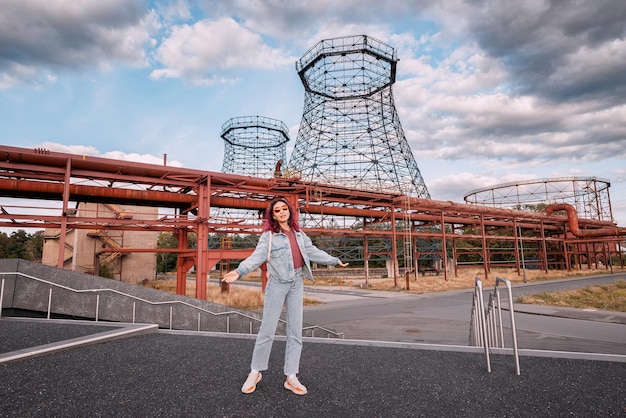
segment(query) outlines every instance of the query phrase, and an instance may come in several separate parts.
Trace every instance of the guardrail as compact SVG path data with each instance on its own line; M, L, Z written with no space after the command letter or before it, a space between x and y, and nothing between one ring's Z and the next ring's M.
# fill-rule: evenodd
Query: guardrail
M0 276L9 275L15 275L49 285L50 287L48 295L47 312L47 319L51 318L51 311L53 292L53 288L57 288L73 292L79 294L96 294L96 306L94 314L94 320L98 323L100 310L100 293L107 292L115 294L132 300L132 323L135 323L136 303L139 302L154 306L163 305L169 305L169 329L172 330L173 318L173 307L176 305L182 305L198 311L198 327L197 331L200 331L200 320L202 312L217 317L222 316L226 316L226 330L214 330L214 332L222 332L231 333L230 328L230 319L231 315L237 316L249 320L249 334L253 334L253 323L259 324L262 320L237 311L213 312L208 310L182 301L162 301L154 302L126 293L113 289L107 288L85 289L76 289L36 277L19 272L0 272ZM333 331L319 326L314 325L303 328L303 333L307 331L311 331L311 337L315 337L315 331L325 332L329 339L331 334L338 338L344 339L344 334ZM2 307L4 296L5 279L3 278L0 285L0 319L2 314ZM285 323L281 318L278 322Z
M484 303L482 281L476 276L472 307L470 329L470 345L484 347L487 368L487 372L491 372L490 358L490 347L505 348L504 333L504 329L502 317L502 306L499 285L505 283L507 290L509 314L516 374L520 375L519 353L517 343L516 330L513 301L511 285L510 281L496 276L496 283L493 292L489 295L489 299L486 309Z

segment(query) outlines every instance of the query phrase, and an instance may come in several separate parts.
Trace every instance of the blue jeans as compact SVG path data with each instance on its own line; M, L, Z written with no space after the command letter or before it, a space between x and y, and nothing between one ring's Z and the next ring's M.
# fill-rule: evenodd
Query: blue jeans
M284 372L286 376L298 373L302 346L303 296L303 283L302 270L298 268L295 272L295 280L291 282L281 282L275 279L270 279L266 285L262 323L255 344L251 364L251 369L260 371L267 370L271 351L277 326L284 303L286 308L286 344L284 366Z

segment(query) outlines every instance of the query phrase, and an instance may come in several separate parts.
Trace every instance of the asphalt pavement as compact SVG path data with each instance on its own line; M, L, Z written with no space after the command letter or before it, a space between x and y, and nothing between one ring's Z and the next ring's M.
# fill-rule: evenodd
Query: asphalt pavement
M343 332L346 339L455 345L468 346L473 289L414 295L400 292L383 292L357 288L327 288L309 286L305 295L323 301L323 305L305 307L304 322ZM586 309L579 309L522 304L514 304L518 345L521 349L626 355L626 313ZM519 296L610 283L620 280L626 280L626 274L615 274L512 285L513 301ZM503 317L506 338L511 333L507 318ZM506 290L502 290L503 305L507 303ZM484 289L485 300L493 289ZM505 338L505 345L512 346L509 339Z
M317 294L323 305L305 308L305 321L344 332L345 339L305 338L299 378L309 389L307 396L298 396L283 389L282 362L285 338L277 338L268 370L254 393L245 396L239 391L248 371L255 336L211 333L165 331L146 325L0 318L0 417L148 417L280 417L284 416L335 417L617 417L626 416L626 368L624 315L618 313L521 306L515 305L521 356L521 373L517 376L510 351L493 349L490 358L491 371L487 371L485 354L479 348L468 346L471 291L457 291L434 295L406 295L395 292L373 292L366 290L308 288L309 295ZM542 288L523 285L513 294ZM577 286L570 280L563 280L559 286Z

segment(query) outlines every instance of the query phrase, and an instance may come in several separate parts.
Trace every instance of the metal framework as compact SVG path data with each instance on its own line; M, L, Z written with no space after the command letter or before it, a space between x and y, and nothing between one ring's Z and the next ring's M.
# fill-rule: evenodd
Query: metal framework
M622 267L624 260L619 244L626 238L626 229L607 221L578 218L575 209L569 204L554 205L545 213L515 210L424 199L393 193L384 193L302 181L289 178L262 178L53 152L42 149L27 149L0 145L0 195L5 203L0 209L0 227L21 228L59 228L58 267L63 267L65 242L68 230L81 229L112 231L156 231L171 232L177 234L179 247L175 249L143 248L103 248L100 252L174 252L178 253L177 292L185 295L187 272L196 266L196 298L206 299L206 279L211 269L222 259L237 260L247 257L254 249L209 249L209 235L217 233L257 234L261 232L259 225L217 222L210 215L212 207L263 211L271 197L283 196L297 208L302 216L330 216L362 220L359 228L339 222L326 227L304 228L308 235L358 238L362 240L365 261L373 254L367 248L371 239L389 239L392 245L388 253L394 265L393 273L396 284L400 262L398 245L402 240L439 242L439 256L446 267L449 261L453 269L443 271L444 279L468 262L482 266L486 280L492 267L502 265L521 271L525 255L538 269L572 269L601 263L609 268L610 258L618 256ZM169 208L171 213L151 218L102 216L74 210L80 202L105 203L111 205L134 205L155 208ZM191 249L188 243L188 233L197 233L197 245ZM55 207L34 206L41 201L55 203ZM397 228L400 223L407 224L406 232ZM363 273L368 280L368 265L366 261ZM417 260L420 254L412 253L411 260ZM26 206L21 199L28 199Z
M431 198L406 139L394 103L392 86L395 81L397 58L394 48L368 36L360 35L323 40L306 52L295 65L305 89L304 108L296 143L289 162L288 170L304 180L384 193L389 192L423 198Z
M464 195L464 199L467 203L505 208L514 208L521 209L540 205L544 206L559 203L566 203L571 205L576 209L578 216L590 219L613 221L609 190L610 180L593 177L560 177L501 184L475 190Z
M276 166L279 161L286 161L286 144L289 140L288 127L281 121L261 116L244 116L229 119L222 127L221 136L225 144L222 172L227 173L246 175L257 177L271 177L275 175Z
M244 116L229 119L222 127L221 137L224 141L224 157L222 169L223 173L243 175L265 178L281 175L281 167L286 158L286 144L289 140L288 127L282 121L260 116ZM216 220L221 220L226 223L241 222L239 223L259 224L259 211L241 210L229 208L216 208L211 211L211 217ZM220 242L220 246L229 245L229 241Z

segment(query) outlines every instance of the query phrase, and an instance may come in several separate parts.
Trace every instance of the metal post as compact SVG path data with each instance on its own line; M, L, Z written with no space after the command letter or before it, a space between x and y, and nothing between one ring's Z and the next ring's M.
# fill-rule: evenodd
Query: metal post
M100 296L101 295L97 294L96 307L95 318L95 322L98 322L99 312L99 306Z
M475 292L472 309L472 328L470 336L470 343L478 347L480 344L479 338L477 330L479 329L478 316L477 297Z
M367 235L363 235L364 242L363 250L364 248L364 254L365 282L365 287L369 289L369 254L368 241L368 237ZM367 221L364 217L363 222L363 230L365 231L367 227Z
M485 280L488 280L490 267L489 260L490 257L488 253L486 234L484 218L484 214L480 214L480 222L482 241L481 239L482 245L482 252L484 272L485 276ZM482 284L481 287L482 289Z
M4 290L5 280L3 277L2 282L0 288L0 319L2 315L2 310L3 298Z
M52 292L52 288L50 288L49 291L48 309L47 315L47 319L50 319L51 313L51 306Z
M394 288L398 288L398 275L399 265L397 257L397 241L396 243L397 237L396 231L395 204L391 208L391 215L392 237L392 264L393 272Z
M526 274L524 256L524 250L521 231L521 226L519 227L519 237L521 253L521 257L523 274L523 282L526 283Z
M71 159L67 157L64 175L62 202L61 225L59 236L59 245L57 261L57 268L63 268L64 266L65 244L66 240L68 217L68 206L70 195L71 165ZM73 249L73 258L75 255L75 249Z
M477 277L475 280L478 302L480 326L481 337L483 341L484 350L486 362L487 370L490 374L491 370L489 349L489 345L487 337L486 323L485 319L484 304L482 289L482 282Z
M491 300L490 303L489 315L490 325L491 325L489 330L491 334L490 344L492 347L496 347L499 345L499 341L497 329L499 324L498 325L498 320L496 314L496 302L494 302L493 295L489 295Z
M511 325L513 345L513 349L515 361L516 373L518 375L520 375L520 371L519 356L517 340L516 335L516 327L514 313L513 301L511 284L509 281L505 281L507 288L509 300L509 304Z
M444 280L448 282L447 259L447 246L446 241L445 220L444 211L442 208L440 216L441 231L442 249L442 254L441 254L443 265L442 267L444 272Z
M501 341L500 347L504 349L504 341L503 324L502 317L501 300L499 290L497 287L498 282L498 278L496 278L496 296L498 307L499 330L500 341ZM510 305L513 301L509 301Z
M515 366L516 374L520 375L519 353L516 335L516 327L514 315L514 309L513 302L512 289L510 281L497 277L496 278L496 290L499 283L502 282L506 285L509 301L510 320L510 324L512 335L513 351L515 362Z
M602 244L604 245L603 246L607 255L608 256L607 261L608 259L608 265L610 269L611 274L613 274L612 258L611 257L610 244L606 242Z

